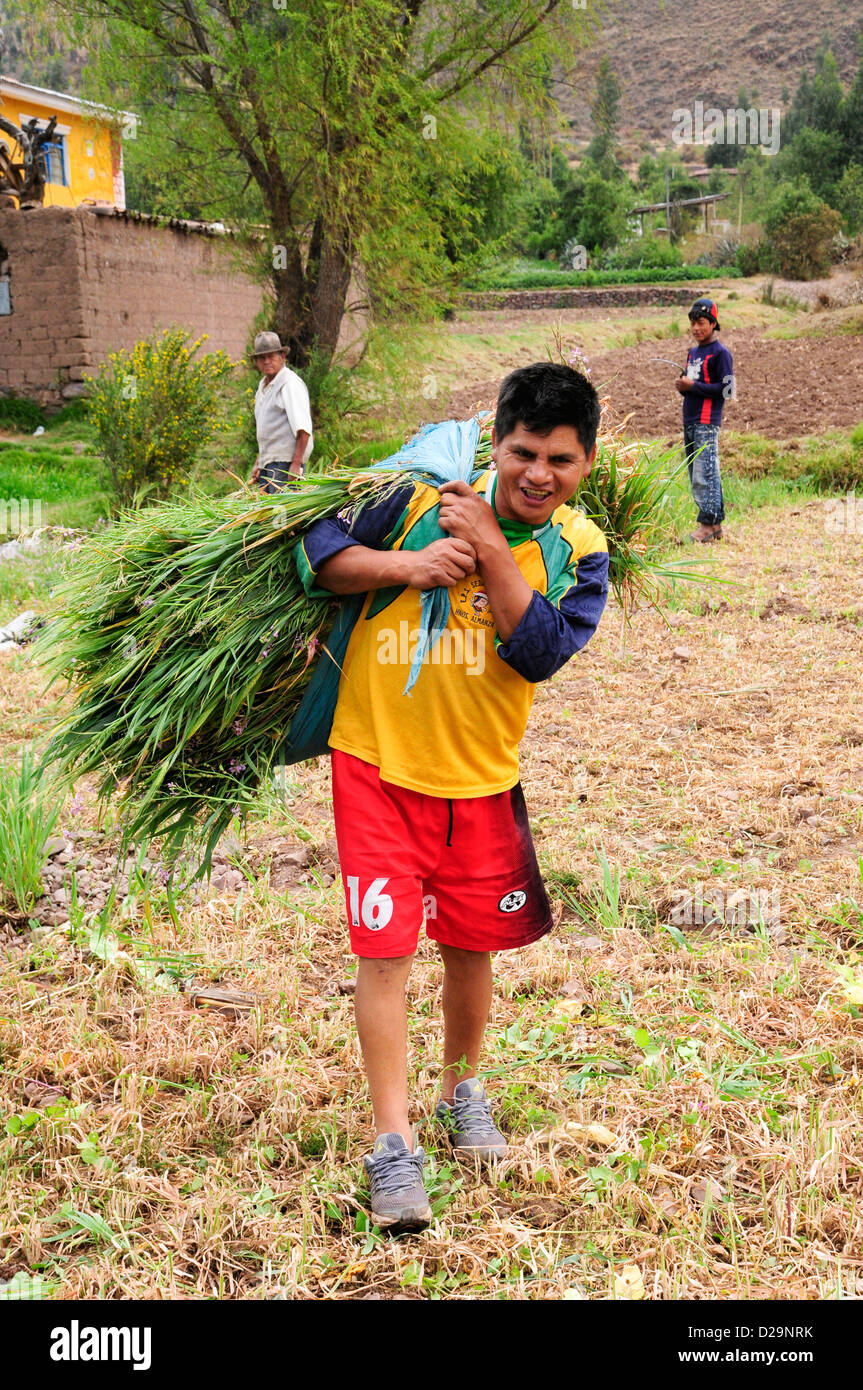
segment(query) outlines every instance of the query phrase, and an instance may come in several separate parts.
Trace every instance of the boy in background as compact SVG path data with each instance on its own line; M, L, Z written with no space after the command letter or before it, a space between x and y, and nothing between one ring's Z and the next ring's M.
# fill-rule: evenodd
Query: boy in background
M721 540L724 515L724 501L720 475L718 440L725 400L734 396L733 357L715 335L721 331L716 303L707 298L700 298L691 306L689 317L695 344L689 349L685 373L674 384L683 397L683 423L684 445L693 497L698 508L697 529L688 537L691 541L703 543Z
M492 995L491 953L535 942L553 926L519 781L518 752L538 681L547 679L584 646L596 628L607 597L608 553L602 532L568 502L594 461L600 410L596 391L585 377L565 365L539 363L514 371L501 385L492 437L495 466L474 480L435 487L412 482L356 516L325 520L310 529L297 551L298 570L308 594L367 594L346 653L331 736L335 827L353 951L359 958L355 999L357 1026L370 1090L376 1139L365 1164L370 1180L372 1220L383 1229L420 1229L432 1216L422 1179L424 1153L415 1147L408 1111L406 986L422 923L443 957L443 1065L436 1119L447 1128L455 1155L485 1162L507 1152L477 1071ZM451 603L442 658L425 661L409 698L403 695L410 653L399 653L395 633L419 630L422 591L446 585Z

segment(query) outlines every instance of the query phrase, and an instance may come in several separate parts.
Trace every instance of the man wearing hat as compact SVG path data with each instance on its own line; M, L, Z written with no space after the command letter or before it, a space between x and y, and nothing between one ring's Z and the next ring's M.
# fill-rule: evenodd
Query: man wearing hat
M724 402L734 397L733 361L730 352L717 338L719 328L717 303L706 297L697 299L688 313L695 344L689 350L685 372L674 384L683 397L684 448L694 500L698 508L697 528L689 537L690 541L704 543L721 539L724 516L724 500L720 476L718 443Z
M255 338L252 358L262 375L255 395L254 406L258 447L258 456L251 477L252 482L260 482L263 492L272 493L282 489L289 477L302 477L313 448L313 434L308 391L300 376L286 366L286 352L275 332L261 332Z

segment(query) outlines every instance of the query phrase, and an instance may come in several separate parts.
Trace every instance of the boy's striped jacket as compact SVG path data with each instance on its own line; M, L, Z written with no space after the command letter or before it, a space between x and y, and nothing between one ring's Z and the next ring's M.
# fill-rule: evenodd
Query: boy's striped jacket
M733 392L733 361L731 352L716 338L710 343L693 345L689 350L685 374L693 384L691 390L683 394L683 423L721 425L723 407L726 399L730 399Z

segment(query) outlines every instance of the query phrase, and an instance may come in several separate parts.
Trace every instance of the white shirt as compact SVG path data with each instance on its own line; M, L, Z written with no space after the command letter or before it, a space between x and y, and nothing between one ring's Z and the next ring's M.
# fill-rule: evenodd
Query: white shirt
M262 377L257 388L254 403L259 459L261 465L276 461L292 462L299 432L306 431L310 435L303 456L303 464L310 458L314 443L308 390L300 377L284 365L269 383Z

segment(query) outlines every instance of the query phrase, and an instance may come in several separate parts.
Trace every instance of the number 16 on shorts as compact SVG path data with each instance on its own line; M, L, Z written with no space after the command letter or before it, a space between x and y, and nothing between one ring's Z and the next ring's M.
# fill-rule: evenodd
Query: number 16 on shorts
M386 927L393 915L393 898L382 891L389 881L387 877L374 879L360 901L359 876L350 875L346 878L351 922L352 927L359 927L361 923L371 931L379 931Z

